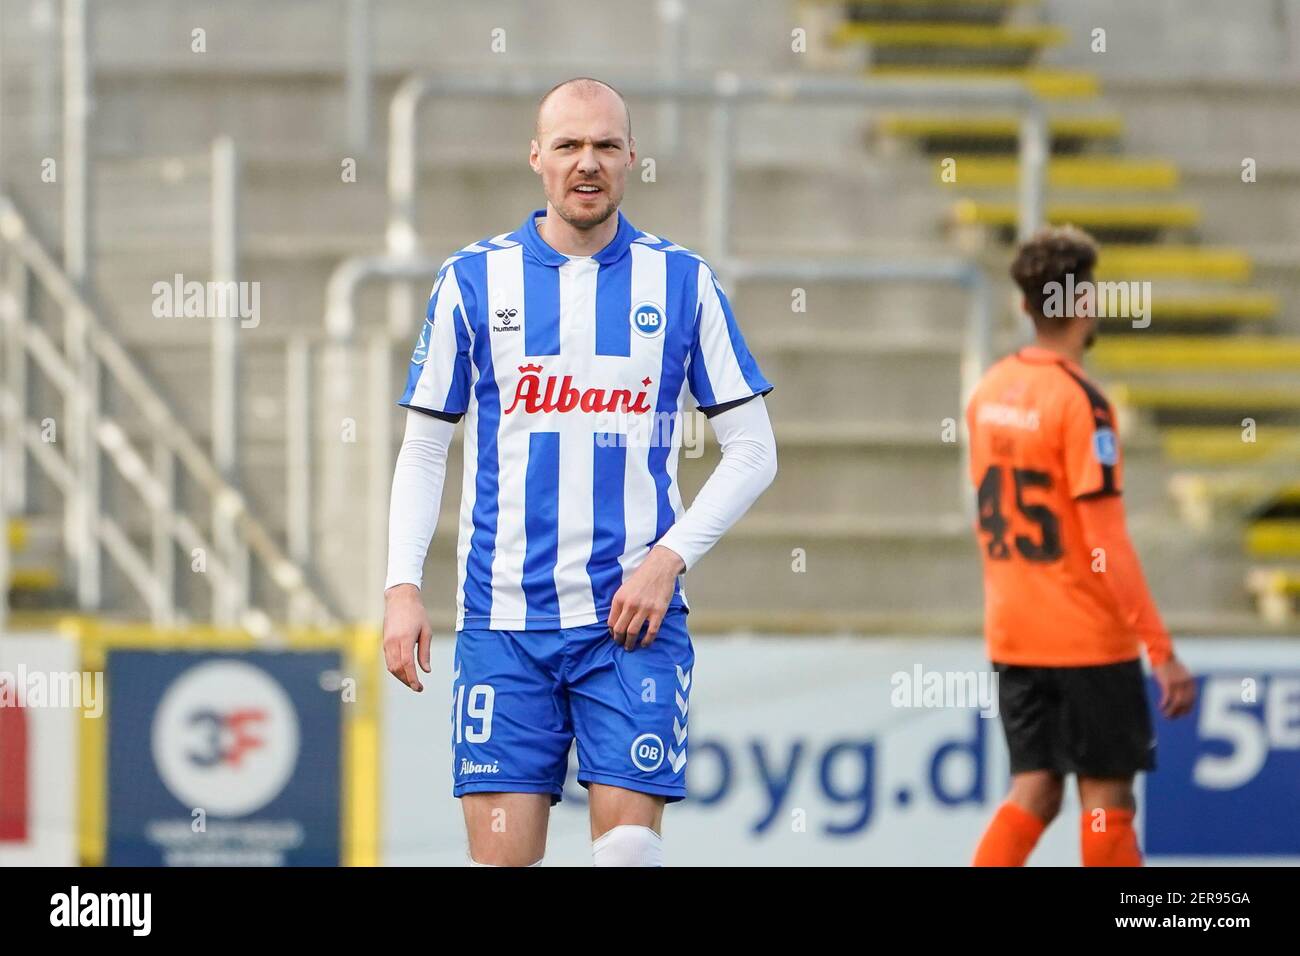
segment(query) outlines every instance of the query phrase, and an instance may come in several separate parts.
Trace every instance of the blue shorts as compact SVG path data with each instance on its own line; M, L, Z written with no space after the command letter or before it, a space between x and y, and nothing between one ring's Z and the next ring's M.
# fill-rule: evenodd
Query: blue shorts
M578 780L584 787L594 782L661 796L671 803L685 797L687 717L694 657L683 610L670 608L651 647L628 651L614 642L605 623L559 630L494 631L465 629L457 633L453 673L452 726L454 796L480 792L531 792L551 794L553 804L561 799L571 742L576 738L579 764Z

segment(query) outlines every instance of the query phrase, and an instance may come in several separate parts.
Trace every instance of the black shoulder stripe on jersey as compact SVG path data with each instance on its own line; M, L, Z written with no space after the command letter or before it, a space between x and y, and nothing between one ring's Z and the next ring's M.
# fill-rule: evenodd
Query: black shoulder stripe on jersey
M414 411L454 424L459 422L463 416L463 413L450 413L426 408L410 404L401 405L413 411Z
M760 396L764 396L770 392L773 388L769 388L754 394L739 399L724 403L707 407L701 406L699 410L704 414L706 418L711 418L721 413L744 404Z
M1110 404L1100 390L1091 382L1075 373L1063 363L1058 363L1059 367L1081 387L1088 398L1094 419L1094 430L1100 425L1113 429L1113 415ZM1095 491L1079 497L1083 498L1117 494L1114 466L1102 464L1103 485Z

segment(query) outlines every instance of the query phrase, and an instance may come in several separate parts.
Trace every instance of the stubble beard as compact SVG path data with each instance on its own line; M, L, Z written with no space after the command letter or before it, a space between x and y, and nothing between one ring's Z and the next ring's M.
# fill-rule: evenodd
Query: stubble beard
M619 204L619 199L608 193L604 193L607 202L600 208L591 210L578 209L576 202L571 207L568 203L552 204L560 218L575 229L590 229L598 226L609 219L616 211Z

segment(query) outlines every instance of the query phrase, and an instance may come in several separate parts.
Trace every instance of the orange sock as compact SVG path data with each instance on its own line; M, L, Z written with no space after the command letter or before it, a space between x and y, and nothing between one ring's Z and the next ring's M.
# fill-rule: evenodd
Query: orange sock
M1134 812L1126 809L1103 808L1104 829L1097 829L1102 823L1094 824L1094 811L1085 811L1081 817L1081 841L1083 866L1092 867L1137 867L1142 865L1142 858L1133 826Z
M973 865L979 867L995 867L1023 866L1044 831L1046 824L1034 814L1007 800L998 809L983 836L975 854Z

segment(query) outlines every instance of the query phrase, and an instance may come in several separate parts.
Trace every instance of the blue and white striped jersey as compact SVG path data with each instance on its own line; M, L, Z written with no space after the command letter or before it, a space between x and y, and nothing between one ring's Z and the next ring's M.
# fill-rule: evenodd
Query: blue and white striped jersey
M592 257L568 257L546 244L537 231L538 209L517 230L463 248L444 263L435 282L400 405L454 420L464 415L464 475L458 550L457 627L513 630L570 628L604 621L619 585L684 511L675 477L687 392L704 411L772 390L748 350L727 299L708 265L691 251L635 228L620 212L613 242ZM672 604L686 605L679 580Z

